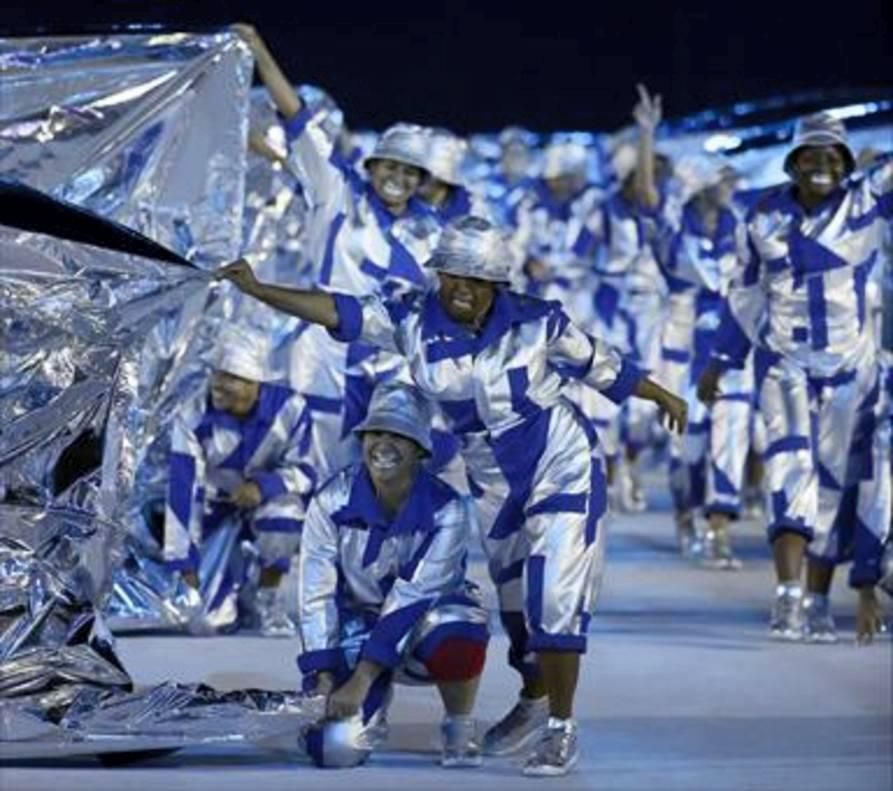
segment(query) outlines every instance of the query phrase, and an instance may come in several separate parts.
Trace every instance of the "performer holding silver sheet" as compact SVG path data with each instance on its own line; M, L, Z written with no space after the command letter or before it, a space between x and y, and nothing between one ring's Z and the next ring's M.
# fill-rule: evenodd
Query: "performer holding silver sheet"
M672 428L684 428L686 403L649 380L614 350L575 327L559 304L526 297L503 288L510 273L502 237L487 221L469 216L447 228L430 263L438 278L439 290L398 300L284 289L256 282L249 266L239 261L221 270L221 276L235 282L243 291L287 312L323 325L344 341L362 339L406 356L415 384L440 406L460 441L503 619L511 640L510 661L525 678L520 702L485 737L485 747L494 754L511 751L542 734L525 765L525 774L543 776L567 774L577 760L576 727L571 715L581 654L584 650L605 539L598 526L605 509L605 480L595 434L576 406L562 395L565 381L579 379L618 402L634 394L654 401L668 413Z
M859 589L859 635L869 640L880 624L874 589L880 574L880 556L890 523L889 477L885 474L890 445L880 441L878 424L879 362L867 286L879 261L893 203L893 163L888 162L865 175L853 173L854 161L842 122L822 112L800 120L785 166L792 182L762 198L746 222L745 268L740 283L732 289L710 366L699 385L702 397L712 399L721 370L742 365L752 345L759 405L767 431L766 470L770 504L769 527L779 585L771 619L771 635L784 639L800 639L803 635L801 564L807 545L815 564L810 572L809 589L822 595L834 564L854 560L849 583Z
M360 765L384 739L393 683L436 683L444 704L442 766L479 766L481 754L471 714L489 637L486 614L475 586L465 580L466 550L470 527L468 505L455 490L425 470L420 461L432 451L430 406L415 388L388 382L375 389L366 420L354 429L363 442L363 463L343 469L318 492L308 511L301 561L300 605L303 651L298 659L306 690L324 697L328 719L303 734L306 749L318 766L341 767Z
M323 107L316 111L303 103L253 26L237 24L234 28L255 54L257 70L284 122L289 149L288 164L301 183L308 206L304 252L317 286L326 290L394 295L427 288L428 280L422 265L430 256L441 230L435 213L416 196L425 174L428 139L422 127L399 123L384 132L365 163L366 180L342 157L330 118L331 109ZM358 342L347 346L333 342L322 329L302 325L296 333L290 369L291 386L306 398L313 415L312 458L321 480L357 457L358 451L350 430L362 419L375 383L395 376L403 362Z
M202 592L203 607L191 627L199 631L212 631L237 625L237 595L243 581L237 543L245 534L252 538L261 559L261 574L257 605L263 635L290 636L296 633L277 588L299 543L305 503L315 484L314 470L303 462L309 449L309 414L303 399L288 388L268 383L269 345L263 335L246 327L229 326L220 339L215 367L208 390L184 405L174 422L170 460L170 483L165 515L163 556L171 568L182 570L185 581ZM229 554L233 561L209 563L211 552ZM207 573L214 565L215 575Z

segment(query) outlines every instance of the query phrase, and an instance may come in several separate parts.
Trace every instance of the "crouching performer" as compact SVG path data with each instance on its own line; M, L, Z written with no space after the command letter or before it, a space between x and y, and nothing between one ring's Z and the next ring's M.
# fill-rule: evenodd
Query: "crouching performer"
M436 684L444 705L442 766L479 766L482 757L471 715L489 638L486 610L482 607L477 588L465 579L466 553L470 524L469 508L456 491L426 470L422 462L432 451L430 406L416 389L396 383L381 384L373 393L367 418L355 430L362 440L362 462L339 471L316 495L307 513L301 559L300 621L304 649L298 660L306 691L324 696L326 719L304 732L304 746L316 765L324 767L350 767L362 764L386 736L386 717L394 683Z
M169 491L165 512L164 555L167 567L181 572L185 581L200 592L201 603L190 624L190 631L201 634L237 628L244 615L258 616L263 635L285 637L296 634L277 587L299 544L306 502L315 484L314 471L302 461L310 446L309 413L302 397L290 389L269 382L269 344L263 335L247 327L228 326L221 336L208 389L181 407L173 423ZM260 580L253 612L239 612L239 593L245 579L245 563L239 545L246 538L259 558Z
M576 406L562 394L567 380L580 380L618 402L633 394L658 402L675 428L685 428L686 403L651 381L609 347L575 327L558 303L523 297L504 288L509 275L508 258L500 233L484 219L468 216L447 227L429 264L438 276L438 289L424 296L411 296L401 301L285 289L256 282L248 265L237 261L220 272L246 292L277 307L323 325L343 341L359 339L406 356L415 384L439 406L460 442L504 625L511 641L510 662L525 679L519 702L484 738L486 752L498 754L514 751L533 739L537 742L525 764L524 773L536 776L564 775L578 759L576 728L572 712L581 655L586 649L586 633L594 603L604 542L599 523L605 509L605 480L595 432Z

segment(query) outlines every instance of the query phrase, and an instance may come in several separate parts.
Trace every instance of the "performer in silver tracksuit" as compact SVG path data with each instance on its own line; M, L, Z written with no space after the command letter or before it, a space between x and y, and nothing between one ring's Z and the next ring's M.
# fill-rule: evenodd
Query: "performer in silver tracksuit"
M247 327L228 326L221 337L209 388L181 407L173 422L169 490L166 506L163 553L168 567L181 571L186 581L202 593L203 605L190 628L209 631L237 626L239 589L244 580L238 556L240 540L246 535L254 543L262 564L257 606L262 634L291 637L296 631L276 590L299 544L305 503L315 484L315 471L305 462L310 440L309 413L303 399L289 388L269 382L269 346L264 335Z
M893 164L888 161L867 174L854 173L854 161L842 122L822 112L801 120L785 165L792 182L765 196L747 219L743 277L731 291L713 353L713 362L699 385L702 397L713 397L721 370L742 365L753 345L757 393L767 435L765 459L769 505L769 536L773 546L778 584L771 622L772 635L784 639L801 639L805 631L812 640L828 638L827 593L834 565L853 559L849 583L860 591L858 633L868 640L880 626L880 615L874 589L880 574L880 560L890 521L890 480L885 473L891 448L879 421L880 367L868 285L881 258L881 246L893 208ZM807 546L811 560L806 611L801 608L801 565Z
M327 719L306 731L303 737L307 751L318 766L343 767L361 764L385 737L387 712L394 682L412 684L436 683L445 707L442 765L450 767L480 765L481 755L471 714L489 636L486 613L476 587L465 579L466 555L471 519L467 502L447 484L428 472L420 460L432 452L430 405L416 389L396 382L382 384L374 391L367 417L355 430L363 443L363 461L339 471L317 494L308 509L301 560L300 623L304 649L298 658L305 689L324 698Z
M696 398L695 386L709 359L729 285L739 266L737 245L740 223L730 204L735 179L718 158L700 156L683 162L691 197L685 204L678 220L666 222L656 247L670 293L661 342L661 382L675 391L685 393L689 404L689 421L685 438L670 438L670 483L676 511L677 534L683 555L696 554L710 567L736 568L741 565L732 552L727 523L739 513L745 460L749 449L752 390L752 366L747 363L741 371L732 369L723 376L721 397L709 408ZM696 552L695 516L702 507L711 522L700 550Z
M312 280L318 288L357 294L380 293L391 295L427 289L429 280L423 268L435 245L442 226L436 215L416 194L427 172L425 170L428 142L425 128L401 123L386 130L365 162L366 179L340 153L336 127L330 122L331 108L306 106L281 71L258 33L249 26L237 24L234 28L255 54L258 71L283 120L288 148L287 165L297 177L308 205L305 227L304 256L309 265ZM359 455L351 429L362 420L375 384L398 375L403 361L360 342L346 345L334 342L323 329L302 323L294 333L289 371L290 385L305 397L313 415L312 459L322 481Z
M605 539L598 525L605 510L605 479L595 434L576 406L562 394L566 380L581 380L619 402L633 394L655 401L668 413L672 427L684 427L686 403L649 380L611 348L584 333L571 322L559 304L519 295L502 287L510 274L502 235L485 220L468 217L446 228L430 264L438 276L439 290L398 301L286 289L259 283L243 261L228 265L219 274L261 301L325 326L343 341L361 339L405 355L415 384L439 406L459 438L502 615L511 642L510 661L524 676L521 701L485 736L485 747L494 752L510 751L541 731L541 738L524 765L526 775L551 776L567 773L577 761L576 726L571 717L580 657L584 650Z

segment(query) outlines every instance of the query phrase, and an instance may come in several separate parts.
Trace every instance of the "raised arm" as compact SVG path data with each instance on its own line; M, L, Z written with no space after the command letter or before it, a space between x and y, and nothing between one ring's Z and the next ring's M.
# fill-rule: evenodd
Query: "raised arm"
M638 127L637 159L634 182L637 199L645 208L657 208L661 199L655 183L654 172L654 141L655 131L662 118L662 101L660 95L651 96L643 85L639 84L637 88L639 95L639 100L632 113Z
M243 260L239 260L224 267L216 273L216 278L228 280L243 292L272 307L311 323L321 325L330 330L338 329L340 322L335 299L332 295L321 291L292 289L263 283L257 280L249 264Z
M292 118L298 114L302 108L302 102L290 82L284 74L275 59L258 32L252 25L244 23L232 25L231 30L236 34L247 44L255 58L258 74L266 87L275 106L281 115L287 120Z

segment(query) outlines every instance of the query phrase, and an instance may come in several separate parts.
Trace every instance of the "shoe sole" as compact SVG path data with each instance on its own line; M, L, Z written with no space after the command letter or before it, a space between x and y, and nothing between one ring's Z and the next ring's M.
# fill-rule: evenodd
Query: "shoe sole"
M802 632L780 631L770 630L769 636L772 639L779 642L801 642L804 640L804 636Z
M519 752L531 744L535 740L547 723L543 722L540 726L527 734L520 740L516 743L508 747L498 748L490 748L484 745L482 752L484 756L500 757L515 754Z
M525 767L522 771L523 776L530 777L557 777L566 775L572 772L578 761L579 755L575 754L569 762L567 766L562 768L549 766L533 767L529 768Z

